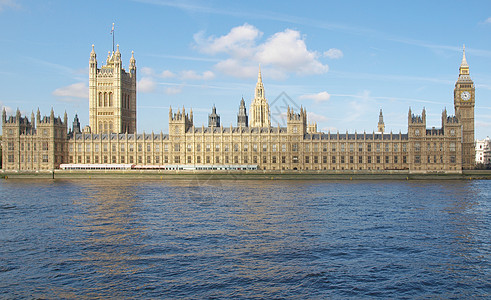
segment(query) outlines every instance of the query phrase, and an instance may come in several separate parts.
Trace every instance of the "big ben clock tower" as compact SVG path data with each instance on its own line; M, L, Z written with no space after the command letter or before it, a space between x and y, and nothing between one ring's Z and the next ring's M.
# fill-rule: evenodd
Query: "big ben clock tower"
M474 168L475 164L474 129L474 117L475 95L475 89L474 84L469 74L469 66L467 63L465 55L465 45L464 45L462 62L459 69L459 77L455 85L454 94L454 101L455 113L462 125L462 163L463 169L470 169Z

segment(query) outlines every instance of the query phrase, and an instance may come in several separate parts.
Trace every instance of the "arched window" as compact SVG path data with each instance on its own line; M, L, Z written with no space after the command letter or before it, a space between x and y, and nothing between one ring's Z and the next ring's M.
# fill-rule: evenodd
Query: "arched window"
M99 92L98 97L98 106L101 107L102 105L102 94L103 93Z
M113 132L113 124L111 121L109 124L109 131L110 133Z
M106 96L108 96L106 92L104 94L104 107L107 107L108 101L108 97Z
M103 123L101 122L99 122L99 132L102 132L103 128Z
M112 107L113 105L113 94L111 91L109 94L109 107Z

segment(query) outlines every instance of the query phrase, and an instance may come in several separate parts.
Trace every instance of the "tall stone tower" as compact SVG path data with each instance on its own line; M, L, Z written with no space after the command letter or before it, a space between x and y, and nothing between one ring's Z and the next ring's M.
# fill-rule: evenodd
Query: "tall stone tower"
M264 87L262 81L260 66L259 65L258 80L256 86L255 93L255 97L251 103L250 114L251 118L250 127L270 127L270 114L268 101L265 97Z
M115 52L108 52L108 56L106 60L106 64L98 68L94 45L92 45L89 64L89 120L92 133L136 133L136 62L133 51L130 61L128 73L122 66L121 55L118 44Z
M474 168L475 162L474 133L475 129L474 124L475 91L475 86L469 74L469 66L467 63L465 53L465 47L464 45L462 61L459 70L459 77L455 84L454 93L454 102L455 112L462 125L462 163L463 169L470 169Z

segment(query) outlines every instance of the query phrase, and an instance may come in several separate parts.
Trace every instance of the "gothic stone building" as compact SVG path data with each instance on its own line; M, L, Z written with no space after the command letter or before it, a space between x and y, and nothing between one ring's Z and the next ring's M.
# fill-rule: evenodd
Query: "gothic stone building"
M414 115L410 109L408 115L408 133L385 133L382 111L379 116L378 131L371 133L318 133L316 124L307 125L307 111L303 107L297 112L287 108L287 127L272 126L269 105L266 98L260 70L248 117L244 99L240 101L236 127L222 127L215 106L209 116L209 126L194 126L192 109L188 114L185 109L169 110L169 133L136 133L136 62L132 53L128 73L123 69L118 46L118 51L109 54L105 65L98 68L94 47L90 55L89 68L89 110L90 124L82 132L76 115L69 133L66 114L63 119L54 116L53 110L49 117L41 117L39 111L36 118L32 115L30 120L19 113L8 118L4 109L2 117L3 139L3 169L29 171L57 169L62 164L77 164L87 166L102 164L129 164L142 168L164 169L171 165L181 165L197 169L203 167L252 165L261 170L314 170L341 171L405 170L412 173L442 172L449 173L461 173L463 169L473 168L475 156L474 141L474 117L475 89L464 53L454 91L455 116L448 116L446 110L442 111L441 128L427 128L425 110L419 115Z

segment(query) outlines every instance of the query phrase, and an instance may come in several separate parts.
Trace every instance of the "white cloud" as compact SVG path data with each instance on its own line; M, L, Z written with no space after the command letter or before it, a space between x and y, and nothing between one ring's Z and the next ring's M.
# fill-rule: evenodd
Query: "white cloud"
M324 52L324 56L326 56L332 59L339 59L343 57L344 56L343 52L340 49L332 48L327 51Z
M7 106L5 106L0 100L0 110L3 114L3 110L5 109L7 116L12 115L14 111L11 107Z
M258 61L266 65L272 65L284 71L295 72L299 74L321 74L328 71L328 66L323 64L319 61L317 59L319 55L315 52L307 50L305 42L300 36L300 32L290 29L286 29L285 31L276 33L263 44L259 46L256 55Z
M138 92L146 93L150 93L154 91L156 87L156 82L150 77L141 77L143 78L139 81L138 82L137 88Z
M322 115L317 114L312 112L307 112L308 120L309 124L311 122L324 122L328 120L328 118Z
M273 78L282 79L287 77L287 73L292 72L303 75L314 74L321 74L328 71L328 66L317 60L321 55L315 51L308 50L304 39L301 35L299 31L288 29L276 33L271 36L263 43L258 43L258 39L262 37L262 33L255 27L245 23L244 25L232 28L228 34L218 37L212 36L205 38L203 32L195 34L194 39L197 47L201 52L213 55L226 55L222 60L215 65L216 70L235 77L244 78L254 78L257 74L257 67L260 62L267 74Z
M180 78L183 80L209 80L214 78L215 76L213 72L211 71L206 71L201 74L201 75L196 72L197 71L191 70L185 70L180 72Z
M164 70L160 75L160 77L168 79L166 78L172 78L176 76L174 73L168 70Z
M0 12L6 9L7 8L13 8L15 9L20 7L16 0L0 0Z
M89 96L89 91L88 86L83 82L79 82L81 83L77 83L64 87L59 88L55 90L51 93L55 96L63 97L76 98L88 98Z
M168 87L165 91L165 93L169 95L173 95L178 94L182 92L182 88L180 87Z
M140 70L141 75L144 76L155 76L155 73L153 69L149 67L141 67Z
M236 57L250 57L253 52L253 48L255 47L255 40L262 36L262 33L255 27L246 23L244 25L232 28L230 32L224 36L218 37L211 36L207 38L203 37L204 33L200 32L194 35L194 39L198 46L202 52L210 54L227 53Z
M491 17L489 17L483 22L486 23L491 23Z
M314 94L310 94L302 95L298 98L301 99L307 99L314 100L317 104L317 102L321 102L328 101L330 98L330 94L325 91Z

